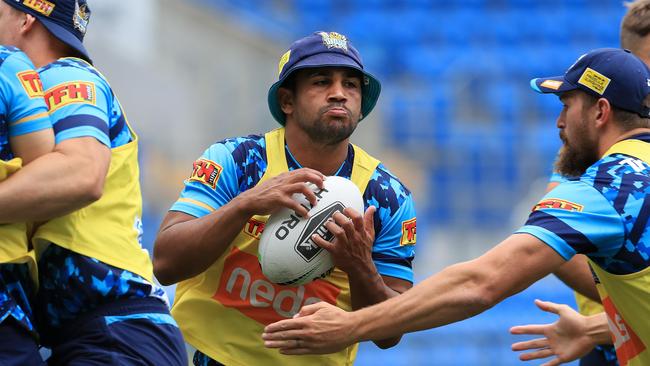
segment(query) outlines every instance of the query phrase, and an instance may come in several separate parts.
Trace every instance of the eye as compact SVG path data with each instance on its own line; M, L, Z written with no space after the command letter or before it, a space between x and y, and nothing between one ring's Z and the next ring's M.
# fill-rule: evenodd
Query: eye
M359 84L360 84L357 80L351 79L353 80L346 80L344 83L345 86L349 88L359 88Z

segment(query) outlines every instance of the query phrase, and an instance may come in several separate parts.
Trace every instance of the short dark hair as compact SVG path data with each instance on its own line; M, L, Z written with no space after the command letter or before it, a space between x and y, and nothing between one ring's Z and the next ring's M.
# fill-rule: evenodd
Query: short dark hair
M624 3L628 10L624 16L621 24L620 37L621 47L630 50L634 53L637 53L642 46L643 38L650 34L650 0L635 0L635 1Z
M615 106L610 103L611 107L612 107L613 119L617 125L625 131L627 131L638 128L650 128L650 118L645 118L634 112L628 111ZM592 106L598 101L599 97L597 97L587 93L581 93L583 96L583 110ZM644 105L650 105L650 95L645 97Z

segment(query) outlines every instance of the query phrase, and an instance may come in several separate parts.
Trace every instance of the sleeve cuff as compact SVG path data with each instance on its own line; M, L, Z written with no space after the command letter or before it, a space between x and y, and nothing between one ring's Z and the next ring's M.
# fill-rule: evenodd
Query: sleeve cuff
M540 227L530 225L526 225L521 228L514 233L517 234L528 234L533 236L537 238L543 242L554 250L567 261L571 259L577 252L563 241L560 237L550 231Z

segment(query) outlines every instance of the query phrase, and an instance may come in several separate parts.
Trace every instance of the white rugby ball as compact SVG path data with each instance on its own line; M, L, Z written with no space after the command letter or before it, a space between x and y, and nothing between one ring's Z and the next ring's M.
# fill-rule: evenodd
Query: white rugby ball
M259 243L259 259L264 275L272 282L283 285L299 285L308 283L316 279L326 277L332 270L334 266L333 260L329 252L316 245L311 238L314 233L331 242L335 237L329 232L325 226L326 221L337 211L342 212L344 208L350 207L363 214L364 204L361 194L357 186L350 180L336 176L330 176L325 179L323 190L312 184L308 184L318 199L317 204L312 207L303 194L294 194L293 198L304 206L309 208L309 218L302 218L289 208L284 208L271 215L264 228Z

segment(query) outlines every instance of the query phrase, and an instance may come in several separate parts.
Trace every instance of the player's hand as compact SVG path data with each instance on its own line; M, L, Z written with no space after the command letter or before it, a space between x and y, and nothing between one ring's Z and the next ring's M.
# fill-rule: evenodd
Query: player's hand
M334 353L356 342L352 333L356 326L353 315L335 306L325 302L320 302L315 304L305 306L293 319L287 319L266 326L262 337L267 348L279 348L281 354L293 355Z
M372 247L375 238L374 225L374 214L376 210L375 206L370 206L363 215L351 208L344 209L343 213L337 212L326 222L325 226L334 236L333 242L329 242L325 240L320 236L316 234L312 235L312 239L314 243L328 251L332 255L335 266L336 266L348 274L355 269L362 269L364 264L368 264L372 263Z
M566 305L562 305L544 301L535 300L535 304L542 310L556 314L561 317L553 324L515 326L510 329L511 334L536 334L541 335L545 337L522 342L512 344L512 351L533 351L520 354L520 360L527 361L554 356L556 357L541 366L554 366L580 358L592 350L596 345L587 333L587 318Z
M325 177L321 172L308 168L302 168L290 172L286 172L267 180L244 192L234 199L240 202L246 212L251 215L267 215L272 213L283 207L286 207L293 210L302 217L307 217L309 209L300 204L299 202L292 198L293 194L299 193L303 194L313 207L318 200L315 194L310 188L307 183L312 183L322 189Z

